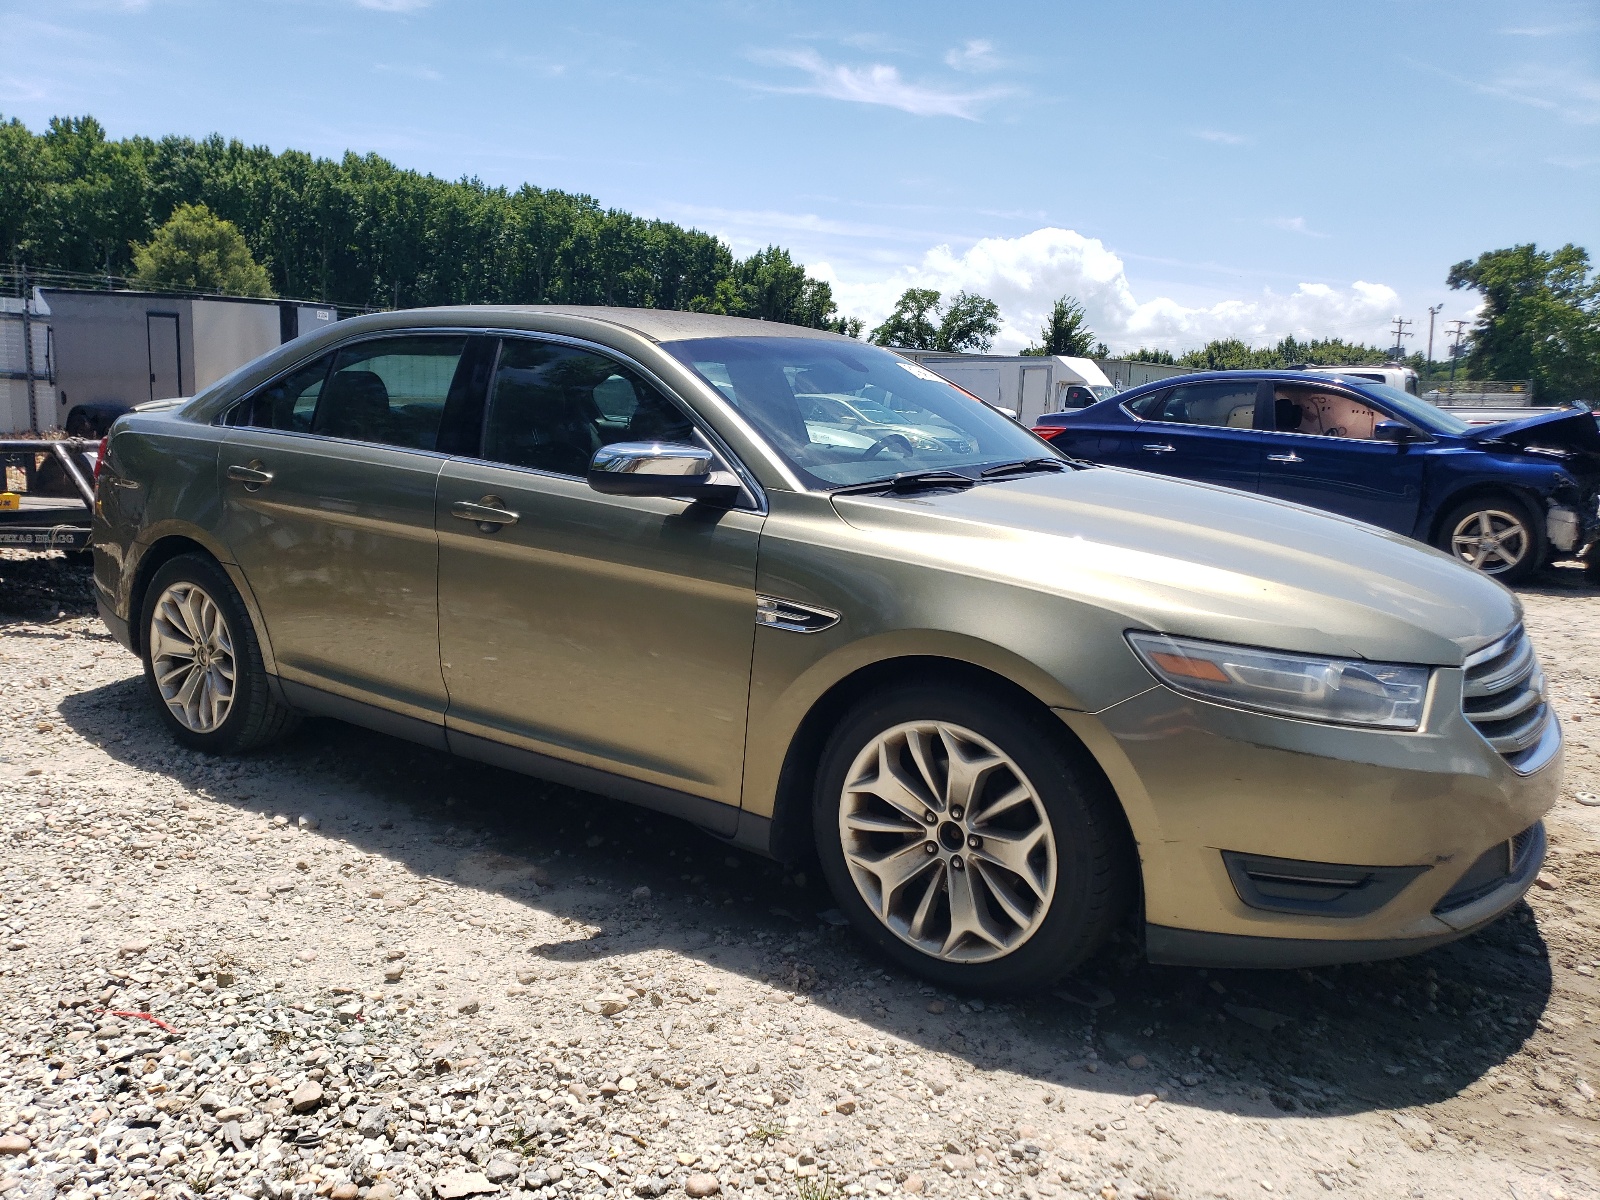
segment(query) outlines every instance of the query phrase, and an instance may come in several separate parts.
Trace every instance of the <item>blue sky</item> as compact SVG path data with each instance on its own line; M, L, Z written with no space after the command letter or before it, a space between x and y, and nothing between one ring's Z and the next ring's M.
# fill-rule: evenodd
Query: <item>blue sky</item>
M1471 298L1443 286L1451 263L1513 242L1580 243L1600 255L1600 4L1342 0L1338 3L856 3L556 3L522 0L0 0L0 113L41 129L51 115L93 113L114 134L211 133L325 154L370 150L435 175L586 191L605 204L698 226L724 236L740 254L776 241L834 284L845 309L876 320L909 283L993 295L1007 319L999 349L1023 345L1056 295L1070 291L1087 302L1093 327L1117 349L1141 343L1179 349L1225 333L1261 343L1291 332L1380 341L1392 315L1410 316L1425 341L1428 305L1444 303L1440 321L1470 314Z

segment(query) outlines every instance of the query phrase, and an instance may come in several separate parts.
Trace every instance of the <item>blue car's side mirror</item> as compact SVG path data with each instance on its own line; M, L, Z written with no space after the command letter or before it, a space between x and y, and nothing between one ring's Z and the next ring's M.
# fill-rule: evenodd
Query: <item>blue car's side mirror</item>
M1411 427L1403 422L1390 420L1384 420L1376 423L1374 427L1374 439L1393 442L1403 447L1411 440L1412 434Z

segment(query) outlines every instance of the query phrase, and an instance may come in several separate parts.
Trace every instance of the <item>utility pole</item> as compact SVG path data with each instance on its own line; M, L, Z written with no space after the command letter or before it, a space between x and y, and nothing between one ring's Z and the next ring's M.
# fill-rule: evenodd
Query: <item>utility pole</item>
M1411 320L1398 316L1393 319L1395 326L1394 356L1396 360L1403 358L1404 354L1402 339L1414 335L1405 331L1405 326L1415 322Z
M1451 361L1449 379L1452 386L1454 381L1457 362L1460 355L1460 344L1467 321L1457 319L1449 323L1454 327L1450 331L1453 340L1450 350Z
M1427 311L1430 318L1426 360L1430 365L1433 361L1432 354L1435 318L1444 306L1442 302L1434 306L1429 307Z

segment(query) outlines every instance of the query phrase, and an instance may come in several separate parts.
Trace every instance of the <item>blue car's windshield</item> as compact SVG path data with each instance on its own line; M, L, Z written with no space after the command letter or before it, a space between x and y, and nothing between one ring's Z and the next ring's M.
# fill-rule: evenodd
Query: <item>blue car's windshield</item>
M1467 433L1471 427L1468 423L1428 402L1392 386L1363 380L1359 383L1362 390L1378 398L1397 415L1432 433L1455 436Z
M666 343L663 348L710 383L760 432L807 486L827 489L888 479L903 473L942 470L972 474L989 465L1055 456L1055 452L1024 428L923 367L885 349L839 339L776 336L697 339Z

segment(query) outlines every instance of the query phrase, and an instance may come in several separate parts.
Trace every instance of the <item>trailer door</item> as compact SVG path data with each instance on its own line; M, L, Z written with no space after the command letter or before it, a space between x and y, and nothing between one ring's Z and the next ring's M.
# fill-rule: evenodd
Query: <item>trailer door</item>
M179 339L179 319L176 313L147 313L147 342L149 373L149 400L164 399L183 395L181 373L181 359Z
M1045 413L1051 371L1048 365L1034 367L1022 367L1021 374L1019 404L1019 420L1027 425Z

